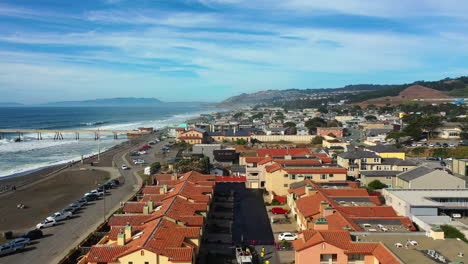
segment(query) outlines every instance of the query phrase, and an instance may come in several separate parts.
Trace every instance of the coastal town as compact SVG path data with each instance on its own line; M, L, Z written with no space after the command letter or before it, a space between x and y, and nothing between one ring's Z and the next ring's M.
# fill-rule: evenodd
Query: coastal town
M350 105L332 103L321 107L289 110L270 106L247 106L228 111L205 114L184 123L162 129L140 128L146 133L129 136L129 142L103 155L102 161L92 157L72 165L67 169L83 173L110 172L97 188L81 197L74 193L76 200L63 201L70 206L37 225L46 237L33 240L17 232L31 227L20 220L21 213L33 209L34 203L25 202L26 208L16 209L16 219L3 221L2 230L10 222L9 243L19 251L0 258L1 263L24 263L36 257L50 263L207 263L303 263L466 263L468 259L468 190L466 181L468 169L468 122L465 106L446 103L425 106L432 114L405 111L401 106ZM77 239L63 240L70 235L69 230L83 232ZM45 253L60 244L63 249L52 256ZM22 190L13 190L1 195L17 194ZM71 217L59 217L69 211ZM48 212L35 212L46 217Z

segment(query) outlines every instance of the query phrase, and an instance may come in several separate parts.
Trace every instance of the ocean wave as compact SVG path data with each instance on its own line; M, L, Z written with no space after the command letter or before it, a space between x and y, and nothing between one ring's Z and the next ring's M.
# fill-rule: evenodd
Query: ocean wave
M80 126L94 126L99 125L107 123L103 121L96 121L96 122L80 123Z

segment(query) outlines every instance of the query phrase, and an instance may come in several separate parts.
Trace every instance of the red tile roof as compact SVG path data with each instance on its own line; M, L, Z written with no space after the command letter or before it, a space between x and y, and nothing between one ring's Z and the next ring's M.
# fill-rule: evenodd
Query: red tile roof
M88 262L94 263L105 262L105 263L112 262L117 262L117 258L116 257L128 250L131 247L121 246L93 246L89 252L88 255Z
M397 216L396 212L394 210L391 206L338 206L340 207L336 207L336 209L350 216L355 216L376 217L390 217Z
M369 195L366 189L362 188L350 189L330 189L322 188L321 191L322 192L330 196L347 196L351 197L358 196L369 196Z
M317 165L321 164L321 160L313 159L305 159L303 160L275 160L274 162L281 164L292 165Z
M323 174L321 173L328 174L346 174L347 172L348 171L344 168L296 168L282 168L287 172L293 174Z
M283 157L288 154L292 156L304 156L307 154L312 154L312 153L309 149L305 148L293 148L291 149L257 149L257 156L262 157L268 156L275 157Z

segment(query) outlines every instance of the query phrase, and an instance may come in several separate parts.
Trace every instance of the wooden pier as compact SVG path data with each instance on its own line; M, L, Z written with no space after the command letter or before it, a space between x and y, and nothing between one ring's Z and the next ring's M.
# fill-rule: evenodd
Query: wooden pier
M77 130L71 129L57 130L51 129L0 129L0 139L5 137L3 135L7 133L12 134L17 134L20 142L24 133L32 133L37 135L37 140L42 140L42 134L54 134L53 140L63 140L64 138L63 134L73 134L75 140L80 140L80 133L94 134L94 139L99 140L101 134L113 134L114 139L118 139L118 134L134 135L132 136L139 135L143 135L151 133L150 131L138 130L94 130L90 129L86 130L86 129L81 130L75 129Z

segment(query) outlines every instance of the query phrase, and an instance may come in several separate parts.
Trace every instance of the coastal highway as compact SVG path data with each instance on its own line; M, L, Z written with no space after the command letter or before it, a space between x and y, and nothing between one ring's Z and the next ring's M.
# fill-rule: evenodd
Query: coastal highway
M154 135L145 135L136 143L126 143L129 147L124 147L123 150L116 153L113 158L114 162L119 168L117 173L115 168L102 168L106 170L114 170L114 176L123 176L125 183L117 188L111 190L105 197L91 203L78 212L72 219L60 222L60 224L43 230L45 237L35 241L21 252L6 256L0 257L0 264L21 263L58 263L72 248L76 246L102 223L105 217L109 217L113 212L119 208L120 202L128 200L141 186L141 179L136 173L141 170L140 166L134 168L126 161L125 156L129 151L134 149L141 145L144 140L154 139ZM154 145L149 154L142 156L148 163L156 161L154 153L161 152L166 140ZM124 163L133 169L128 170L121 170L120 168Z

